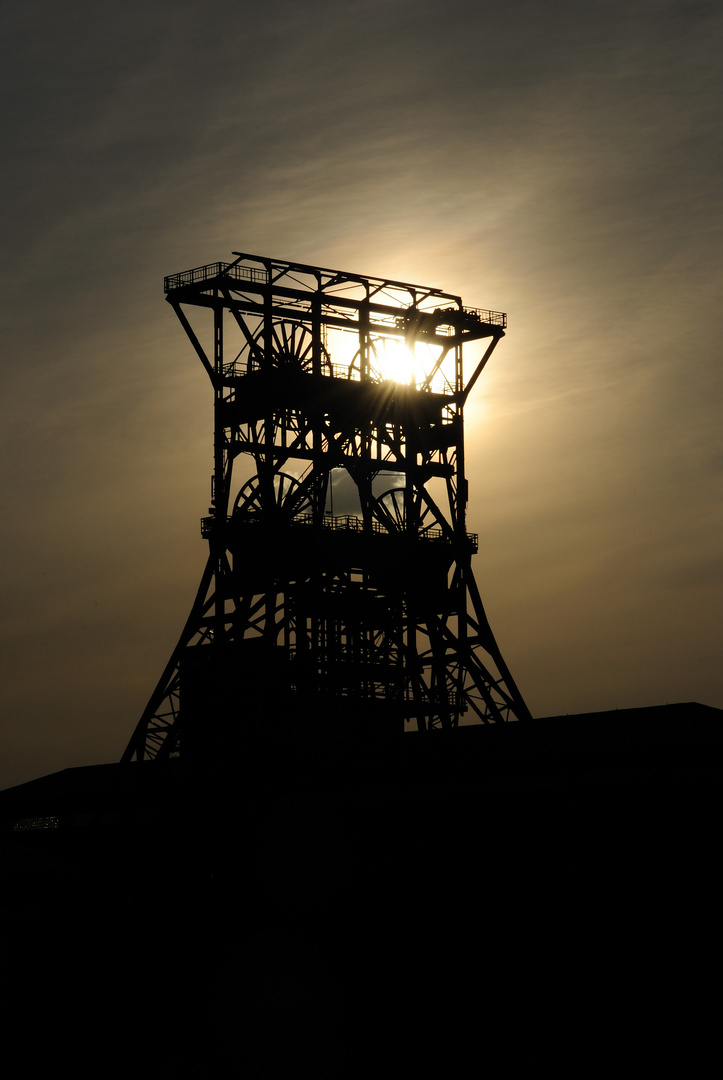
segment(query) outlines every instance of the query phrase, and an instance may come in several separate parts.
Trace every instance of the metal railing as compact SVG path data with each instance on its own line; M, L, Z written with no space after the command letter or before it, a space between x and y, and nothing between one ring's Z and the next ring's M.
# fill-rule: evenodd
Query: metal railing
M487 309L482 309L467 307L463 307L464 314L471 316L480 323L498 326L505 329L507 325L507 314L502 312L494 311Z
M292 517L287 523L290 527L307 529L320 527L325 531L353 533L359 535L370 533L375 536L404 536L403 528L396 533L379 521L373 520L367 528L363 520L355 515L333 515L326 513L320 523L316 522L311 514L302 514ZM449 543L449 534L441 528L427 528L415 539L439 543ZM215 517L204 517L201 522L201 530L203 538L209 538L212 533L215 521ZM246 526L254 526L264 524L263 515L250 515L239 519ZM476 553L478 549L478 533L467 533L466 537L471 550ZM227 523L231 522L232 518L228 516Z
M440 336L452 336L459 331L483 325L497 326L504 329L508 323L506 313L484 309L468 307L436 308L433 312L414 309L405 309L393 318L397 328L406 332L412 328L419 333Z
M225 275L235 280L264 284L268 282L269 276L267 271L251 267L246 267L220 262L216 262L171 275L164 278L164 289L166 293L184 286L206 282Z
M262 354L261 360L246 354L235 359L224 368L224 375L230 378L241 377L271 370L275 372L294 371L304 374L310 374L308 368L297 366L291 361L267 363ZM404 389L412 389L448 397L454 396L454 388L443 372L437 372L428 383L421 374L415 384L386 379L378 372L372 369L369 373L367 381L375 385L396 385ZM336 363L325 357L321 364L321 374L326 377L361 383L361 374L358 366Z
M507 317L506 313L484 309L468 307L460 308L437 309L434 314L435 319L442 319L436 329L436 333L451 336L456 330L475 325L491 325L506 328L507 324ZM449 316L449 323L444 322L444 316Z

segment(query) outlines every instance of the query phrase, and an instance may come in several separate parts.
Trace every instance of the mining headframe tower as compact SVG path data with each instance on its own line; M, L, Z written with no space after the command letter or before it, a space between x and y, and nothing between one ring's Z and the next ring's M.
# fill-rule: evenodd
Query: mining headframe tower
M505 313L466 307L460 297L427 287L235 252L233 262L206 265L165 278L165 294L212 384L215 421L211 506L201 525L210 553L188 621L124 754L123 761L186 757L257 724L271 713L290 729L363 727L387 731L451 729L470 722L493 723L529 717L529 711L503 659L487 619L471 567L478 539L466 529L464 404L506 329ZM479 352L465 381L462 349L475 344Z
M426 1074L463 1075L470 1062L526 1068L569 1060L578 1074L591 1059L679 1062L703 1074L717 1051L718 1025L709 979L720 924L719 837L723 711L694 702L527 720L530 716L491 632L471 568L478 539L467 531L463 411L473 387L505 331L505 314L469 308L437 289L247 255L167 277L165 294L213 385L215 422L212 500L201 527L210 554L186 625L120 763L69 769L0 793L0 903L7 919L3 958L10 1024L25 1055L42 1022L50 1070L83 1015L92 1074L109 1046L137 1070L139 1039L118 1039L118 1032L139 1030L139 984L144 995L144 1061L159 1074L233 1075L243 1061L253 1076L294 1075L304 1071L378 1073L382 1061ZM58 993L58 972L73 972L72 992Z

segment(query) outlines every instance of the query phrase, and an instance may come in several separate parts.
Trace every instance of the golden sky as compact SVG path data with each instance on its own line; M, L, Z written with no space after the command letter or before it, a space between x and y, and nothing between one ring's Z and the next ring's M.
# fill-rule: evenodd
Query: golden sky
M1 460L5 505L1 569L0 787L70 766L117 760L182 629L206 558L198 521L208 507L212 419L209 381L163 297L163 276L244 251L439 287L475 306L507 311L510 328L474 391L467 417L470 528L481 535L475 571L495 635L534 716L695 700L723 708L722 601L721 137L723 9L708 0L593 0L588 4L469 0L226 0L110 3L30 0L3 10L0 73L3 89Z

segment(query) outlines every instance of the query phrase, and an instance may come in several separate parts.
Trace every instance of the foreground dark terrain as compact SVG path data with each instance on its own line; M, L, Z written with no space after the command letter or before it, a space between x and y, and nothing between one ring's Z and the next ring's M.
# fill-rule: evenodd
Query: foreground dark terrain
M100 766L67 770L0 793L3 935L8 1028L26 1065L71 1063L75 1071L140 1064L152 1075L292 1075L300 1071L348 1074L419 1067L453 1076L503 1063L698 1063L708 1059L713 1036L719 925L718 845L723 712L696 703L401 736L351 734L301 739L282 724L222 760Z

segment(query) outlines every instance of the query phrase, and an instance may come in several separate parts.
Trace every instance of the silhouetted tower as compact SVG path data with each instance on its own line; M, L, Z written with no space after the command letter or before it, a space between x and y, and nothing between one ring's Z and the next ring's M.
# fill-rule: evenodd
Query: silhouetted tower
M279 722L287 727L350 725L426 731L470 721L495 722L530 716L491 632L470 566L478 538L466 531L463 417L465 400L505 330L505 314L463 307L461 299L436 289L243 254L233 262L207 265L165 278L165 292L212 383L215 405L214 468L210 516L202 520L202 534L209 542L209 558L186 627L125 752L124 760L183 756L215 742L221 754L230 733ZM462 346L480 341L482 352L468 381L463 383Z

